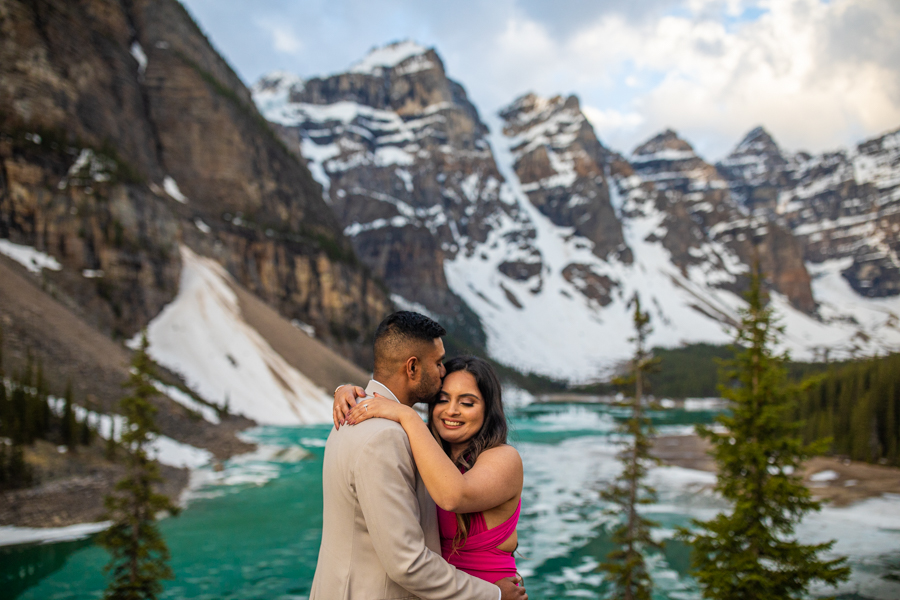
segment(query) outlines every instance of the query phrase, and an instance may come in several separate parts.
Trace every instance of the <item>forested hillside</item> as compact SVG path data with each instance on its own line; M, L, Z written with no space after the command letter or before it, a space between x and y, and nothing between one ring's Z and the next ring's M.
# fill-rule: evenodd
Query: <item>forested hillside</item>
M900 354L895 353L886 357L869 359L850 363L834 368L813 381L809 389L804 392L800 402L800 415L804 423L803 433L807 441L827 437L833 438L831 449L834 454L846 456L852 459L900 466Z

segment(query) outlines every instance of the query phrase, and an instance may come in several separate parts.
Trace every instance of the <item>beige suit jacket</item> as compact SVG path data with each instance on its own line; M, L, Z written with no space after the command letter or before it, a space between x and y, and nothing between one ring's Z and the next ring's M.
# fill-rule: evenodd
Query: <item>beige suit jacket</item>
M400 425L390 420L376 418L331 432L326 443L323 470L323 536L309 600L368 600L420 598L424 600L498 600L500 594L497 586L459 571L441 558L436 508L416 470L408 438ZM375 391L390 398L395 396L378 382L372 381L366 391L371 395Z

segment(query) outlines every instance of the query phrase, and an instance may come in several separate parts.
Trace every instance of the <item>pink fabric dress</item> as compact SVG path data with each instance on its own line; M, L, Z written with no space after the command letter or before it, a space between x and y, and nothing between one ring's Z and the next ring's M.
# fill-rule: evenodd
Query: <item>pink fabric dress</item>
M437 507L443 559L464 572L492 583L502 578L516 576L516 563L511 553L499 550L498 546L508 539L516 529L521 509L521 498L514 514L500 525L487 530L483 513L473 513L469 533L464 545L451 552L454 538L457 531L456 514Z

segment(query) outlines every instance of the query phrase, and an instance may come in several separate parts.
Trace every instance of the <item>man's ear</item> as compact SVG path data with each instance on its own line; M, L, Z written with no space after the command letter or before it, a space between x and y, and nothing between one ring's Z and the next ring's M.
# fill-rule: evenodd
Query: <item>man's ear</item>
M406 372L407 376L410 381L416 381L419 379L421 372L421 366L417 363L419 363L418 358L412 355L406 362Z

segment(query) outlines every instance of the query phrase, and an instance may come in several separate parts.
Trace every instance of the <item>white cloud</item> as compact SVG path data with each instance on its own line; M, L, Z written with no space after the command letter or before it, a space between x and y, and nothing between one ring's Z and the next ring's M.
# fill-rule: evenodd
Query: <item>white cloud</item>
M268 32L271 37L273 48L277 51L285 54L294 55L300 54L305 48L304 44L300 38L296 35L290 26L282 22L276 22L268 18L261 18L256 21L257 26Z
M900 125L900 99L897 92L898 66L877 60L879 52L888 52L890 48L877 47L873 57L851 57L834 47L833 31L848 10L883 10L876 1L767 0L759 5L766 11L756 19L729 24L723 15L742 15L750 3L690 0L687 11L649 21L630 21L617 14L604 15L567 39L553 39L535 22L511 20L496 41L495 59L487 65L526 63L508 72L527 75L533 87L541 88L564 80L568 88L537 91L549 94L574 91L593 112L589 117L610 144L625 152L667 126L675 128L711 160L721 157L751 128L762 123L788 148L821 151L852 143ZM900 31L898 15L885 14L881 19ZM505 79L499 72L494 87ZM640 81L653 81L650 85L636 85Z
M637 112L623 112L613 109L601 109L586 105L582 105L581 109L594 128L601 142L608 145L607 139L619 139L623 137L633 137L635 130L644 123L643 117Z

